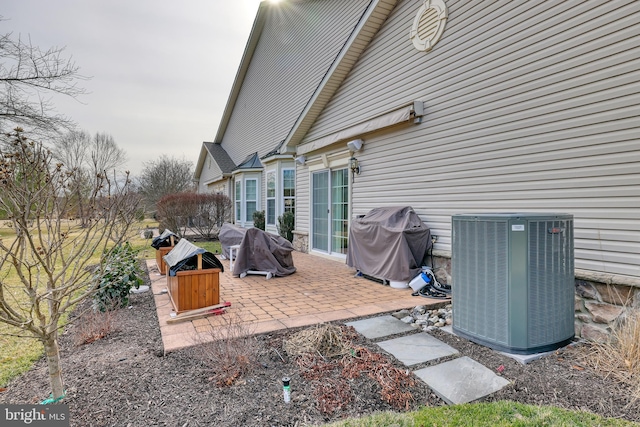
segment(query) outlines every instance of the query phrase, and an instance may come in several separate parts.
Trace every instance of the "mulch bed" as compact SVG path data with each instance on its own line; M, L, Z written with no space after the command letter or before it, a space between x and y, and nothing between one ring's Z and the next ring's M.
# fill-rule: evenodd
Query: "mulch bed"
M285 341L300 329L257 335L255 339L257 357L249 365L249 371L235 378L230 386L220 386L215 367L205 361L200 350L191 348L164 355L152 294L148 293L131 295L130 308L114 311L115 330L105 337L86 344L78 345L79 324L69 325L61 337L63 372L67 393L64 403L69 405L72 426L277 426L314 425L385 410L413 410L423 405L434 406L445 404L420 381L399 381L390 394L411 393L411 399L403 405L387 395L375 375L382 363L397 368L397 373L406 372L406 368L370 341L344 329L357 353L331 358L311 356L299 363L300 357L290 357L285 350ZM506 399L531 404L549 405L592 412L605 416L640 421L640 406L632 402L630 389L595 371L583 362L588 347L577 345L524 365L484 347L440 331L434 331L433 335L491 369L498 371L512 384L483 400L490 401ZM12 381L4 392L0 392L0 403L38 403L48 396L49 388L46 364L41 359L30 371ZM352 360L355 355L361 363L367 357L376 362L369 365L349 365L351 374L347 376L342 359ZM291 378L291 403L284 403L281 379L285 376Z

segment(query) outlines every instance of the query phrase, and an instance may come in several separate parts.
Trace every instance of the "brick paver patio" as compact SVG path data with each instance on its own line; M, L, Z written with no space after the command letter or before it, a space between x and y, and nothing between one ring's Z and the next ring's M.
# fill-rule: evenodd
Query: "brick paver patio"
M211 329L222 327L229 318L240 319L247 324L252 333L261 333L377 314L413 307L417 305L436 306L442 304L443 300L413 297L410 289L396 289L359 277L353 277L356 271L346 266L345 262L293 251L293 257L297 272L287 277L275 277L269 280L260 275L249 275L244 278L234 277L228 269L229 261L223 261L225 272L220 274L220 302L229 301L232 305L227 314L168 324L168 320L173 309L168 294L162 292L166 287L166 277L159 274L155 260L147 260L156 305L165 353L211 339Z

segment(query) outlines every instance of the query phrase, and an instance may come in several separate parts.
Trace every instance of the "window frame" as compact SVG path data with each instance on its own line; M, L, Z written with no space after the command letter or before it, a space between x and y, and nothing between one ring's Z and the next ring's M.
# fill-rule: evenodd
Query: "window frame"
M296 195L296 168L283 168L281 176L282 176L282 189L280 193L280 209L281 215L288 211L286 200L292 200L292 207L288 209L295 215ZM285 175L288 172L292 172L293 176L292 186L293 194L292 196L286 196L284 192L288 189L285 185L286 182Z
M234 193L235 217L236 215L235 221L237 225L242 222L241 217L242 219L242 190L243 184L241 179L236 178L234 182Z
M276 226L276 220L278 216L277 201L278 190L277 173L278 172L274 169L266 171L266 187L265 191L266 195L265 216L265 221L267 225ZM273 195L270 195L270 182L274 183L273 184ZM270 214L272 214L272 219L270 223ZM273 206L270 206L270 202L272 202ZM272 177L272 181L270 181L270 176Z
M259 197L258 178L251 177L247 177L243 179L243 203L242 203L244 210L245 224L253 224L253 212L251 213L251 217L249 217L249 203L255 203L255 207L254 212L259 210ZM247 184L253 181L255 184L255 199L248 199L247 192Z

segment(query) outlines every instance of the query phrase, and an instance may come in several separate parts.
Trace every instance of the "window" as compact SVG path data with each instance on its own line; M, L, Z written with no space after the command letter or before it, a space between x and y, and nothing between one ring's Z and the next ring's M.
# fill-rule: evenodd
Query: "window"
M257 179L246 179L245 182L245 222L253 222L253 214L257 209Z
M241 213L242 199L242 183L240 180L236 180L235 183L235 210L236 210L235 214L236 222L238 223L240 222L242 217Z
M266 177L267 182L266 193L267 204L266 205L266 223L270 225L275 225L276 217L276 171L268 171Z
M260 209L261 205L260 199L261 195L261 177L259 173L253 172L249 174L238 174L234 177L235 181L235 224L242 227L251 227L253 224L253 213Z
M295 169L284 169L283 172L283 201L284 207L283 212L291 212L295 214Z

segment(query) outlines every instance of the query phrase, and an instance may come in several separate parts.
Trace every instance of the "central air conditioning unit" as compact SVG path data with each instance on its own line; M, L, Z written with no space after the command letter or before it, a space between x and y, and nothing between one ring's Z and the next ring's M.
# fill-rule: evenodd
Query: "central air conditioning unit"
M574 265L573 216L568 214L538 213L503 213L497 214L465 214L452 216L452 270L453 330L462 337L497 350L519 354L529 354L553 350L569 343L574 338Z

